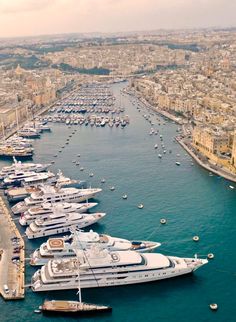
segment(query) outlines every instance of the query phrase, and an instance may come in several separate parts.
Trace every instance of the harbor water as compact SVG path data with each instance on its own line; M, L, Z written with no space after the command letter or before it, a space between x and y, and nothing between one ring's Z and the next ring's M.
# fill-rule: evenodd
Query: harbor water
M210 252L215 255L214 259L191 275L160 281L154 283L96 289L82 290L83 301L99 304L110 305L113 309L112 313L93 317L81 317L82 321L141 322L163 321L174 322L189 322L210 321L229 322L234 321L236 314L235 300L236 296L236 258L235 254L236 236L235 232L236 198L236 191L229 188L230 183L218 176L209 176L208 172L199 167L174 140L178 126L156 115L152 115L153 128L159 130L158 135L149 135L151 125L143 118L143 114L150 114L145 110L138 111L132 103L133 98L127 95L120 97L120 89L125 85L118 84L111 86L117 98L116 103L125 106L125 114L130 115L130 124L124 128L96 127L74 125L69 128L64 124L55 123L51 124L52 132L42 134L41 139L35 140L34 146L35 150L34 161L44 163L54 160L51 170L55 172L59 169L72 178L87 180L89 186L102 187L103 191L97 198L99 204L93 211L107 212L107 216L91 228L99 232L129 239L151 240L161 242L162 246L156 250L171 256L192 257L196 254L205 259ZM21 301L5 302L0 298L1 322L68 321L69 319L62 316L49 318L33 312L46 299L77 299L76 290L41 293L34 293L27 288L25 299ZM26 241L26 257L45 240L43 239ZM26 281L28 285L35 269L26 263ZM59 151L74 129L78 129L60 154ZM218 309L215 313L209 309L209 303L218 303ZM166 151L165 155L161 146L160 133L162 136ZM160 224L161 217L168 221L164 226ZM197 243L191 239L196 235L201 238ZM1 161L0 166L7 165L6 161ZM140 203L144 205L143 209L137 208ZM122 199L123 194L127 194L127 200ZM80 162L79 166L72 162L76 160ZM101 184L101 178L105 178L106 182ZM175 161L180 162L180 166L176 166ZM114 191L109 190L111 186L115 187ZM163 158L157 157L160 152ZM79 171L82 166L85 171ZM73 317L69 320L79 320ZM161 119L160 126L157 118ZM94 177L88 176L92 172ZM156 143L158 148L154 149ZM22 234L24 230L20 227Z

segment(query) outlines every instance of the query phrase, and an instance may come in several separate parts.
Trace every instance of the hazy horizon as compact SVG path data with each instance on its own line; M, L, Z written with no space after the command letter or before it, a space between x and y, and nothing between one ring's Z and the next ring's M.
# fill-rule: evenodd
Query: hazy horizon
M231 0L200 0L196 1L188 0L170 0L167 2L164 0L10 0L0 0L0 38L23 37L84 33L117 33L141 31L167 30L190 29L213 28L230 28L235 27L236 0L233 4Z

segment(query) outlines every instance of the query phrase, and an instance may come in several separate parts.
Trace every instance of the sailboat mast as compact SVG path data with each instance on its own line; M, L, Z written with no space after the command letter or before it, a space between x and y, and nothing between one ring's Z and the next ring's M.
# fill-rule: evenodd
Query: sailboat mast
M81 290L80 275L79 258L78 244L79 240L77 235L76 233L76 229L74 226L71 230L72 234L73 234L73 238L75 241L75 246L74 251L76 255L77 259L77 269L78 285L78 290L77 294L79 294L79 301L81 304L82 300Z

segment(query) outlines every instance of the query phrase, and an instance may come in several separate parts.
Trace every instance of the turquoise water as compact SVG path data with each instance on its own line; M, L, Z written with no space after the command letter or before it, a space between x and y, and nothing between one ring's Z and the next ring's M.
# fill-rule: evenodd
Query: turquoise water
M115 322L128 321L146 322L157 321L180 322L215 321L234 321L235 316L236 280L235 236L236 192L229 189L229 182L215 176L211 177L195 163L191 165L192 160L179 145L173 142L177 126L169 122L158 127L167 151L162 160L158 158L161 143L158 135L149 136L150 125L141 115L147 112L138 112L128 96L122 99L131 120L130 125L125 128L96 128L76 126L69 128L61 124L52 124L52 133L44 133L41 139L35 141L35 161L42 162L56 161L51 170L62 169L66 175L74 178L85 179L94 187L103 186L103 192L98 196L99 204L95 211L103 211L108 214L101 222L93 227L96 231L108 233L115 236L133 239L148 239L163 242L159 250L165 254L190 257L197 253L204 257L211 252L215 254L215 259L191 275L147 284L89 290L84 290L82 294L84 301L112 305L113 313L92 318L79 318L85 321L108 321ZM66 317L47 318L32 312L47 298L76 299L75 291L38 293L27 290L25 300L16 302L5 302L0 298L0 322L15 321L68 321ZM26 241L27 255L44 240ZM78 130L62 153L58 153L59 148L65 143L68 136L77 127ZM26 264L26 281L30 284L30 278L35 269ZM83 173L72 161L78 159L77 154L81 154L80 163L85 169ZM217 312L212 312L209 308L209 303L218 303L219 308ZM113 89L118 98L121 85L114 85ZM200 240L197 244L191 240L194 235L200 235ZM167 225L160 225L159 218L167 218ZM145 206L141 211L137 207L140 202ZM174 165L177 159L181 161L181 166ZM107 179L105 184L100 184L101 178ZM122 199L123 194L129 195L127 200ZM92 179L88 175L91 171L95 174ZM157 151L153 149L156 142L159 147ZM115 186L115 191L110 191L109 186ZM156 116L152 116L153 121L157 125ZM57 152L59 157L53 157ZM178 159L175 154L181 154ZM74 321L78 318L69 318Z

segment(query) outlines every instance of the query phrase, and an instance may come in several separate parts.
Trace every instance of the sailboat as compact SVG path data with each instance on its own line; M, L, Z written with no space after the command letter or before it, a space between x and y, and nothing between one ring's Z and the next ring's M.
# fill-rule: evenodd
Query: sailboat
M103 312L110 312L112 311L112 307L103 305L100 305L83 302L82 299L80 281L80 266L78 265L77 273L78 279L78 288L77 295L79 295L79 301L61 300L45 300L42 306L39 307L39 310L45 314L53 314L78 315L93 314ZM74 252L75 252L77 256L77 260L79 261L79 255L81 250L78 249L78 247L75 247ZM80 242L78 237L76 234L75 238L77 239L75 244L78 245L79 241Z

